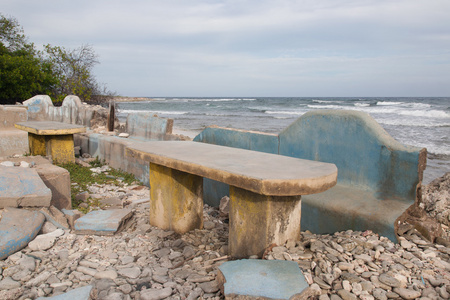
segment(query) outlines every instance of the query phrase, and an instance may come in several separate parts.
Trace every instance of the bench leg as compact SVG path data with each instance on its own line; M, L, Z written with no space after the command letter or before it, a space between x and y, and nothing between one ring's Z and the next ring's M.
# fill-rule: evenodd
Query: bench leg
M195 175L176 170L156 164L150 163L150 172L149 176L151 189L150 190L150 224L157 227L167 230L172 230L181 234L194 229L203 229L203 178Z
M298 240L300 236L301 204L301 196L267 196L254 193L250 191L230 186L230 218L229 241L229 254L235 258L247 258L252 255L262 256L266 248L273 244L281 246L288 240Z
M46 148L46 137L44 136L36 135L32 133L28 133L29 149L31 155L38 155L45 156L47 155Z
M46 136L47 140L46 146L47 148L47 155L52 155L52 160L56 163L64 163L75 162L74 149L73 135L62 135Z

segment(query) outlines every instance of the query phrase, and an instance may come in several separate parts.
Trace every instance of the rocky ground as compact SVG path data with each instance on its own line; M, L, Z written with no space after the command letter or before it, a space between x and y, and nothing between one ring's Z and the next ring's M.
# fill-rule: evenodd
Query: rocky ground
M104 185L90 187L90 194L106 197L117 197L134 210L134 217L123 231L113 236L78 235L55 228L49 223L44 223L43 232L54 232L57 237L48 249L39 250L29 246L0 262L0 299L32 299L60 294L75 288L91 284L94 288L91 294L93 299L224 299L216 282L217 267L230 258L226 257L228 229L227 218L218 209L204 205L204 229L180 235L150 226L148 219L149 204L138 200L149 197L148 187L129 186L123 187ZM317 299L450 299L450 248L442 245L429 243L415 230L407 227L398 245L369 231L363 232L344 231L329 235L319 235L303 232L299 241L291 241L284 245L268 249L265 259L293 260L299 264ZM445 210L447 204L438 206Z

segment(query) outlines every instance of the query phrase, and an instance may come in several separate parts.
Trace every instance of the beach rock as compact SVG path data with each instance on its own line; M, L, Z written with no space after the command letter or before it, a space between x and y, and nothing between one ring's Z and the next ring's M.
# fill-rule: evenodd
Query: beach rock
M10 277L7 277L0 281L0 290L8 290L17 288L21 287L22 284L19 282L14 280Z
M140 299L143 300L158 300L166 298L172 295L172 289L170 288L164 288L162 289L152 289L144 290L140 292Z
M394 288L394 290L392 290L404 299L416 299L420 297L422 292L411 289L401 288Z

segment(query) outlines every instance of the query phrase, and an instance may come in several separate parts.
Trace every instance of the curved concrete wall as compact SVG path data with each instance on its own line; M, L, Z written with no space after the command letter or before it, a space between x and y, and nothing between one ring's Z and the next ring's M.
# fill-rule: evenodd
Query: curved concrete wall
M37 95L23 102L23 105L28 106L28 119L35 121L53 121L74 124L83 125L87 127L91 127L97 125L105 126L108 112L107 109L99 106L83 105L79 97L71 95L67 96L60 107L55 107L52 102L50 97L47 95Z
M356 111L325 110L307 112L279 134L280 140L279 154L305 159L334 163L338 168L338 180L339 184L354 186L375 191L378 198L384 199L393 197L408 200L415 199L415 192L417 184L422 180L424 166L420 167L427 151L416 147L406 146L398 142L393 138L368 114Z

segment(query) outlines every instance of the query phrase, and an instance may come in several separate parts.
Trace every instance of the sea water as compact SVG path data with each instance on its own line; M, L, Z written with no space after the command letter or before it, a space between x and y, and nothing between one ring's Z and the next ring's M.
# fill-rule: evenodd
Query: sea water
M398 141L404 144L427 148L428 152L427 168L424 175L424 183L428 183L432 180L450 171L450 97L394 98L308 98L304 97L280 98L275 97L219 98L200 98L181 97L177 98L153 98L146 101L117 103L118 118L123 122L129 113L146 112L160 116L174 119L174 127L192 132L198 132L211 125L272 133L278 133L288 126L306 112L319 109L341 109L362 111L369 114L391 135Z

